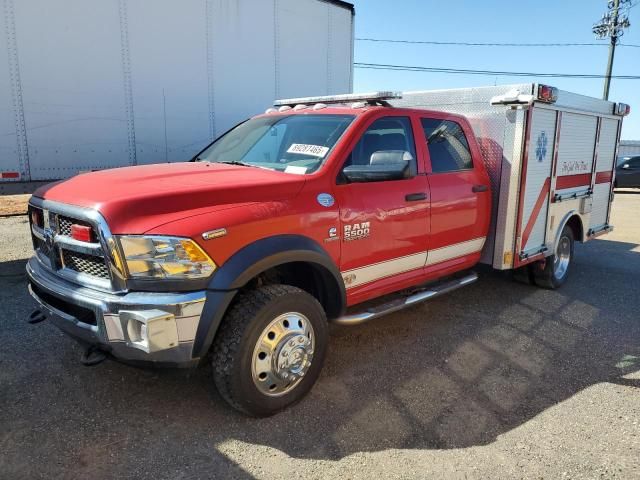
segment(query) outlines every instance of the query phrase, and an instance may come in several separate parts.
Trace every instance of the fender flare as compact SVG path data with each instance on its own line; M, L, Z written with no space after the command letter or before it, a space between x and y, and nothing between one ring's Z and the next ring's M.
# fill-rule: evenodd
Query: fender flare
M305 236L289 234L269 237L258 240L242 248L224 263L213 275L207 288L206 301L197 330L193 350L193 358L203 357L209 350L222 319L238 290L259 274L279 265L294 262L302 262L314 264L333 277L339 291L339 309L342 313L346 307L346 290L339 269L323 248L315 241Z
M565 227L571 218L575 216L579 219L583 233L582 238L576 239L577 241L584 242L584 224L581 216L576 209L568 211L559 223L559 227L556 232L553 244L552 254L556 252L560 238L562 232Z

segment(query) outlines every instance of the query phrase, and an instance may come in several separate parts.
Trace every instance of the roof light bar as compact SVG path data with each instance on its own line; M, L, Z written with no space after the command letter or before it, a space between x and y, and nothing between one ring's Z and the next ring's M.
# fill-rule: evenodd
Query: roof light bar
M398 99L402 98L402 92L383 91L357 94L346 94L327 96L307 97L286 99L282 99L274 101L273 105L277 107L280 106L295 106L301 104L313 104L317 103L330 104L340 104L360 101L364 101L372 103L382 103L390 99Z

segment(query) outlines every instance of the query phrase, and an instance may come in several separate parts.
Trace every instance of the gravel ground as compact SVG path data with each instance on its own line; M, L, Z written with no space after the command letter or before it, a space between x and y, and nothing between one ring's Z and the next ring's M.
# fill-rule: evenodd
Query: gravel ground
M31 195L27 194L19 194L17 195L0 195L0 217L5 216L13 215L26 214L28 201Z
M426 304L366 325L333 331L327 365L311 394L298 405L269 419L249 419L229 409L216 393L207 367L192 371L143 370L108 361L90 369L79 364L81 348L46 322L32 327L23 322L34 306L25 289L24 262L31 250L26 217L0 218L0 478L26 478L317 478L640 478L640 334L638 284L640 277L640 195L630 192L616 195L612 234L578 247L571 280L559 291L547 291L512 282L502 274L486 272L478 283Z

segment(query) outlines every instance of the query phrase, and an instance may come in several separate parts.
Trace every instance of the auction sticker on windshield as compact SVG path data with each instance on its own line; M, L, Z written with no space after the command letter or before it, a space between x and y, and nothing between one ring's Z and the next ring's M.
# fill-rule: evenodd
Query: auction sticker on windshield
M327 153L330 149L328 147L315 145L303 144L298 144L296 143L291 145L287 151L289 153L307 155L323 158Z

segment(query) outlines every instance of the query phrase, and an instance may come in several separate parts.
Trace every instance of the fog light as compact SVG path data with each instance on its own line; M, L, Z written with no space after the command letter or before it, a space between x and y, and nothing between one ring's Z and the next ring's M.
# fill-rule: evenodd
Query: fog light
M176 347L178 344L178 336L177 327L174 315L168 313L160 310L146 310L144 311L120 311L119 316L122 324L126 329L125 340L129 346L139 349L147 353L151 353Z

